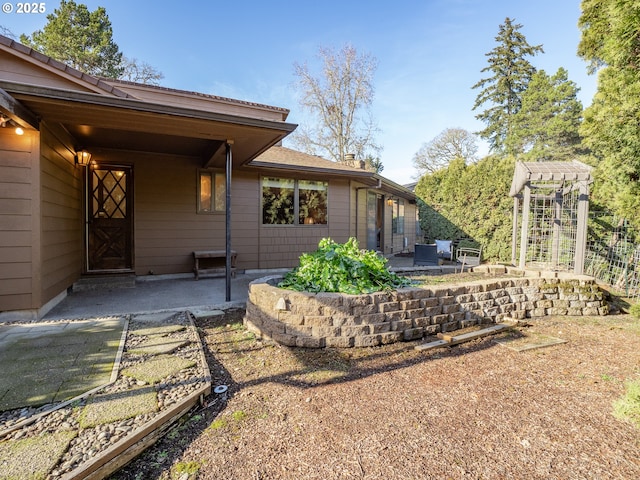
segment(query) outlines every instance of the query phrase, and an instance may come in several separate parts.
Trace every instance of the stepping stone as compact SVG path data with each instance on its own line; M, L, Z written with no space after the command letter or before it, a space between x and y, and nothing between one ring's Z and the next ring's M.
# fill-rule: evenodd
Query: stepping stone
M222 316L225 314L224 311L216 309L194 309L190 310L195 319L199 320Z
M121 371L123 375L152 384L158 383L165 378L170 376L184 369L192 367L196 364L194 361L184 359L174 355L160 355L141 363L136 364Z
M154 326L146 324L133 329L129 331L130 334L140 336L165 335L176 332L185 330L187 328L183 325L178 324L168 325L162 325Z
M155 313L143 314L137 315L133 317L132 321L143 323L165 323L177 314L174 312L161 312L159 313Z
M129 419L141 414L152 413L158 411L157 400L157 393L152 385L115 393L95 395L85 407L79 417L80 427L87 428L99 425Z
M130 353L137 354L147 354L151 355L166 354L172 353L176 350L191 343L190 340L178 339L171 339L170 337L154 335L153 337L148 339L135 347L129 350Z
M74 431L61 431L50 434L44 434L29 438L17 440L12 440L0 443L0 465L2 465L2 478L13 479L44 479L55 466L62 457L72 439L78 434Z

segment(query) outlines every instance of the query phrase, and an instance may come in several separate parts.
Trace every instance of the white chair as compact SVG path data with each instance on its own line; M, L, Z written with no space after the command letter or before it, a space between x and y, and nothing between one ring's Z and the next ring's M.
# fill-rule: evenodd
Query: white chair
M452 240L435 240L438 258L442 259L451 260L453 259L452 254L453 256L452 247Z
M462 270L466 266L476 266L480 265L481 261L482 246L480 248L462 247L458 248L456 252L456 261L462 264Z

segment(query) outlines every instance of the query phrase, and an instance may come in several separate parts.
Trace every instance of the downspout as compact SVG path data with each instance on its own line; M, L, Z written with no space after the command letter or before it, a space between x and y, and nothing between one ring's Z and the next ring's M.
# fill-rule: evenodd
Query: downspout
M225 286L225 301L230 303L231 297L231 270L232 266L231 261L231 190L232 168L232 150L233 140L227 140L226 143L226 217L225 227L226 233L225 251L226 255L225 264L226 277Z

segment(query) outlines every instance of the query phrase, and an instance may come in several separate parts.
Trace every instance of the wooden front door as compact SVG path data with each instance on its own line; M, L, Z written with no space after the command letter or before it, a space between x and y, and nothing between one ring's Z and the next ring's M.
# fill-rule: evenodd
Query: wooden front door
M132 270L133 266L133 260L132 237L133 233L132 210L132 168L128 166L96 165L89 167L87 183L88 196L87 229L87 270L91 272Z

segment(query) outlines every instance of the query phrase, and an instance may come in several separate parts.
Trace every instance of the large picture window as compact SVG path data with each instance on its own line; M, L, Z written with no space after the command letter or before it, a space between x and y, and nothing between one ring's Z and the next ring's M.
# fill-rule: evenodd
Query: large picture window
M265 177L262 181L262 223L268 225L314 225L327 223L327 193L328 187L326 182Z
M211 171L204 171L199 171L198 196L198 213L219 213L225 211L226 185L226 178L224 174Z

